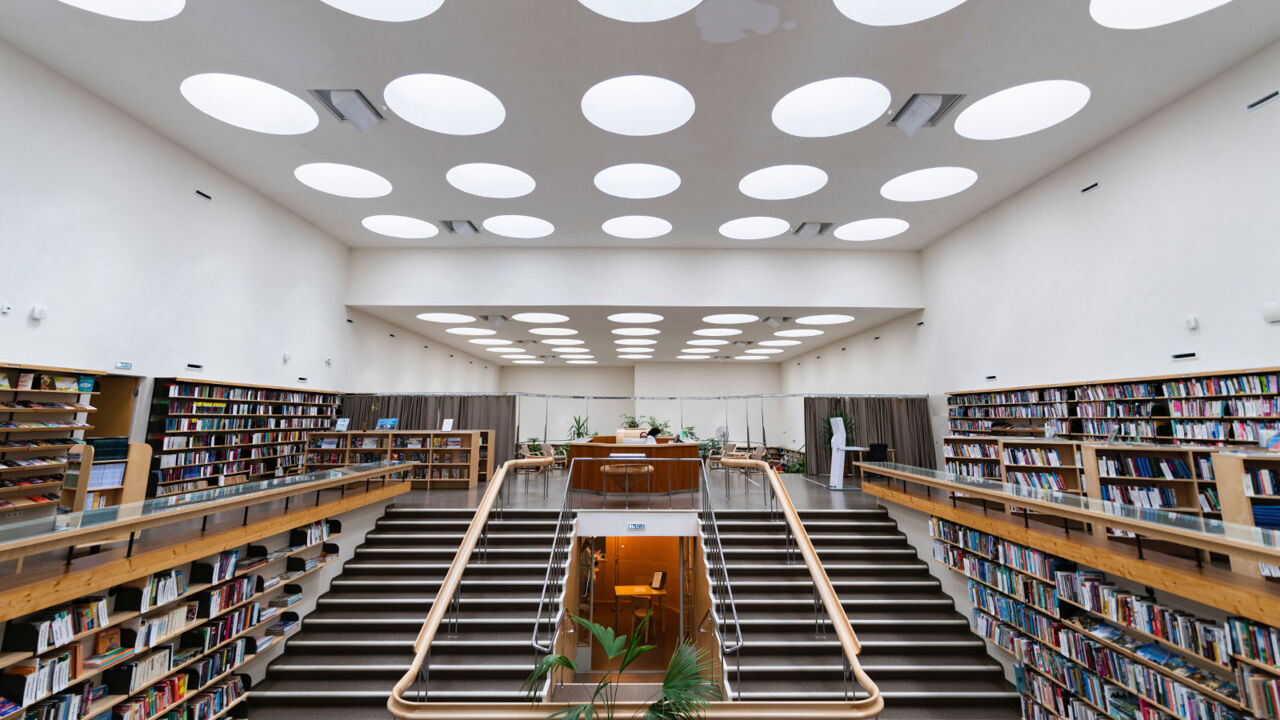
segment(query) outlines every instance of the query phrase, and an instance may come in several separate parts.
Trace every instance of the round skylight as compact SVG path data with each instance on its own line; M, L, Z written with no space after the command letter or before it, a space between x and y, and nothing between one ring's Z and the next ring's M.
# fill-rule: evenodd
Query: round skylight
M577 330L567 328L545 327L535 328L528 330L531 334L543 336L550 336L554 337L561 336L571 336L579 334ZM546 342L551 343L551 341Z
M889 181L882 186L880 194L887 199L902 202L916 202L932 200L950 196L959 193L972 186L977 180L977 173L967 168L957 167L935 167L915 171L901 175Z
M611 333L615 335L639 337L656 335L660 334L660 330L656 328L644 327L623 327L611 329Z
M946 12L964 3L966 0L833 0L837 10L852 20L863 24L875 26L896 26L909 24L925 20Z
M619 21L637 23L657 22L678 16L697 6L702 0L578 0L583 6L603 16Z
M734 336L742 334L742 330L731 328L703 328L692 331L694 335L706 337L725 337Z
M476 338L467 341L470 343L489 346L501 346L512 345L513 341L504 339L492 338Z
M1146 29L1183 20L1227 4L1231 0L1090 0L1090 14L1097 23L1106 27L1116 29Z
M485 219L482 224L485 230L495 234L517 239L535 239L547 236L554 232L554 225L548 221L535 217L523 215L499 215Z
M443 5L444 0L321 0L326 4L353 15L372 20L387 22L406 22L421 19L433 13Z
M60 0L65 4L94 13L118 19L147 22L166 20L179 14L185 8L185 0Z
M906 231L911 225L904 220L893 218L871 218L843 224L834 230L835 237L841 240L857 242L880 240L896 236Z
M772 112L772 121L777 128L785 133L800 137L829 137L855 131L881 118L889 108L891 97L889 90L878 81L859 77L836 77L817 81L804 85L786 94L775 105Z
M416 316L419 319L429 322L448 324L458 324L475 322L477 318L473 316L464 314L441 312L433 312L429 313L423 313Z
M758 343L759 345L769 347L784 347L800 345L803 342L795 340L765 340Z
M607 220L602 224L602 228L607 234L624 239L651 239L667 234L672 228L672 224L666 220L653 216L632 215L617 217Z
M373 215L365 218L361 223L365 228L375 233L390 237L405 239L422 239L434 237L440 232L434 224L415 218L398 215Z
M786 220L774 217L757 216L734 219L723 224L719 228L720 234L730 239L743 240L756 240L774 237L782 234L790 230L790 224Z
M818 314L807 316L799 317L795 319L796 323L802 325L826 325L843 324L851 322L855 320L854 316L843 314Z
M569 317L563 314L546 312L525 312L512 315L512 319L520 322L534 324L552 324L565 322L569 321Z
M523 365L540 365L545 363L542 360L530 359L518 359L513 361L514 364Z
M821 169L810 165L788 164L768 167L749 173L740 180L739 189L743 194L753 198L765 200L780 200L797 198L816 192L825 186L828 180L828 174Z
M595 185L601 192L618 197L630 199L648 199L664 196L676 190L681 183L681 178L677 173L663 166L644 163L628 163L613 166L600 171L594 178Z
M581 102L582 112L589 122L606 131L629 136L650 136L672 131L682 126L692 117L695 107L694 97L684 87L670 80L646 75L627 75L605 80L590 88L584 95Z
M707 355L698 355L680 354L682 355L677 355L677 359L684 360L703 360L710 359Z
M391 81L384 90L384 98L389 108L406 121L425 129L449 135L474 135L492 131L501 125L505 118L505 109L501 101L491 92L470 81L442 74L423 73L402 76Z
M685 345L696 346L720 346L728 344L729 341L717 339L695 339L686 341Z
M774 333L775 337L791 338L800 337L810 337L823 335L825 331L809 328L802 328L800 329L793 329L781 330Z
M702 318L703 322L714 324L730 325L737 324L744 324L756 322L760 320L758 316L751 314L735 313L709 315Z
M487 336L496 335L498 331L490 329L477 327L456 327L446 329L447 333L465 336Z
M719 351L717 348L699 347L686 347L681 349L681 353L694 354L713 354Z
M739 360L768 360L769 358L765 356L759 355L737 355L732 359Z
M525 172L505 165L490 163L468 163L453 167L445 173L447 182L458 190L481 197L504 199L520 197L531 193L536 185L535 180Z
M607 319L612 322L630 324L643 324L663 321L664 316L655 313L633 312L627 313L618 313L609 315Z
M490 352L501 353L508 354L513 352L515 348L505 347L487 347L483 350Z
M781 349L777 348L767 348L758 348L745 350L745 353L749 354L764 355L775 354L785 352Z
M628 346L645 346L657 344L657 341L649 338L623 338L614 340L614 344Z
M274 85L244 76L221 73L207 73L189 76L180 84L180 92L189 103L202 112L225 123L252 131L276 135L294 135L306 133L314 129L319 123L319 116L309 104L295 95Z
M577 365L592 365L597 364L597 361L593 359L577 359L573 360L568 360L566 364Z
M962 137L978 140L997 140L1023 136L1049 128L1072 117L1087 104L1091 96L1091 90L1084 84L1068 80L1046 80L1014 86L987 96L973 103L956 118L955 129Z
M310 163L299 166L294 172L296 179L311 188L325 193L344 197L365 199L385 196L392 191L391 183L381 176L371 171L353 166L339 163Z
M578 353L589 353L593 351L585 347L577 346L558 346L552 348L552 352L573 354Z
M567 346L568 345L582 345L585 341L578 339L570 339L558 338L556 339L549 339L541 341L542 344L551 345Z
M618 358L623 359L634 359L638 360L642 359L645 360L652 359L652 355L632 354L623 354L618 356Z

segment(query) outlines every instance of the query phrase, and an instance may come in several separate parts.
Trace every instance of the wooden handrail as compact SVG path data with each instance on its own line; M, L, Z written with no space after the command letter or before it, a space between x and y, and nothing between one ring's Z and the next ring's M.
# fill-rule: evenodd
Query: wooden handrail
M410 469L412 463L402 463L403 467L389 467L359 472L325 480L320 480L251 493L210 502L193 502L189 506L179 507L150 515L134 515L109 522L97 523L30 538L0 542L0 560L25 557L52 550L78 545L88 545L110 541L140 530L281 499L390 475ZM109 508L89 512L105 514Z
M1139 519L1126 518L1086 508L1078 508L1029 497L1016 496L1005 492L967 483L944 480L920 473L886 467L875 462L856 462L852 464L864 472L949 491L961 492L966 496L1021 508L1029 508L1048 515L1127 530L1151 538L1215 552L1242 554L1264 562L1275 563L1280 557L1280 547L1268 547L1255 544L1223 534L1215 534L1206 530L1182 528ZM1188 520L1198 520L1197 516L1187 515Z
M407 671L395 685L386 705L391 715L402 720L541 720L569 705L562 703L490 703L426 702L408 700L405 695L416 680L437 632L442 623L504 482L509 468L550 463L551 458L507 461L496 474L479 505L456 556L440 588L414 645L415 655ZM710 720L863 720L877 716L883 709L883 699L878 688L862 669L857 656L861 646L790 500L778 477L768 465L759 461L731 460L732 466L760 468L768 475L810 571L857 683L869 694L861 700L826 702L713 702L702 716ZM617 705L618 717L632 717L641 713L646 705L635 703L621 703Z

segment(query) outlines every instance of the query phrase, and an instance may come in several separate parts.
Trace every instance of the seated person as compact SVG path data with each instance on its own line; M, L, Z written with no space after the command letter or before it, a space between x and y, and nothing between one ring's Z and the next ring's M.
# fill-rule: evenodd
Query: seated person
M656 427L650 428L646 436L645 444L657 444L657 438L660 433L660 429Z

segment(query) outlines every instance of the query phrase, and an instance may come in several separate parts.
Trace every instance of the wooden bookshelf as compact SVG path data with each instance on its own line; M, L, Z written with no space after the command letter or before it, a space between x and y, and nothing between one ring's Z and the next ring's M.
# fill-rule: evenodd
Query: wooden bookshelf
M90 403L96 393L95 382L104 372L95 370L14 364L0 364L0 523L27 518L46 506L50 512L57 507L67 466L67 453L80 441L85 431L93 427L87 418L97 409Z
M486 479L492 470L491 448L483 444L483 433L493 433L488 430L429 431L398 430L359 432L314 432L309 438L305 466L309 470L318 470L365 462L385 460L399 460L414 463L410 476L416 487L445 488L474 488L480 479ZM487 456L483 464L480 458L483 451Z
M146 498L147 478L152 458L152 448L144 443L129 443L127 458L118 460L97 459L93 445L80 445L73 448L69 457L76 460L67 473L62 489L61 506L73 512L99 509L140 502ZM112 478L112 482L104 484L96 477L105 475Z
M1268 513L1280 514L1280 492L1268 492L1274 488L1267 486L1280 483L1280 453L1254 452L1220 452L1212 455L1212 464L1222 508L1222 519L1227 522L1250 526L1259 525L1255 513L1259 510ZM1251 577L1264 577L1271 580L1280 580L1280 567L1251 560L1242 556L1231 556L1231 570Z
M1259 661L1280 647L1280 630L1241 618L1231 618L1226 625L1200 618L1125 591L1106 581L1102 573L1082 572L1063 559L933 516L929 526L934 539L934 560L967 578L973 610L972 630L1015 658L1025 717L1078 717L1081 705L1104 717L1121 720L1129 714L1123 706L1138 709L1153 718L1188 718L1186 703L1201 703L1221 718L1269 717L1250 697L1229 687L1232 680L1239 682L1258 665L1268 673L1270 666ZM1160 614L1162 626L1148 628L1120 621L1145 615ZM1170 632L1171 618L1178 618L1181 643L1152 632ZM1270 637L1270 645L1261 649L1245 644L1255 637ZM1232 655L1233 648L1248 655Z
M952 434L1019 435L1040 434L1048 421L1059 436L1082 441L1104 441L1115 431L1117 439L1178 444L1236 446L1257 444L1260 437L1280 431L1280 367L1168 375L948 393L949 428Z
M298 611L305 589L297 582L322 570L337 557L338 547L332 543L341 533L340 521L328 518L281 534L274 530L246 545L109 588L95 588L92 596L9 620L0 639L0 690L9 700L22 704L29 676L16 675L16 669L64 659L71 664L71 679L64 687L42 686L31 691L23 710L41 708L56 714L60 705L101 686L106 694L88 704L84 717L93 718L118 709L152 690L185 678L185 692L174 695L148 718L157 718L238 676L241 686L210 717L226 716L247 697L250 684L247 665L296 632L302 621ZM170 654L168 668L138 683L130 676L130 665L166 648ZM64 611L71 616L68 630L43 646L37 645L39 635L33 625ZM122 646L136 651L106 663L89 663L100 641L117 636ZM174 592L161 597L152 594L159 581L176 579ZM95 606L93 622L81 620L90 606ZM22 710L4 718L22 716Z
M180 494L257 478L295 473L302 469L308 433L333 427L340 394L312 389L226 383L186 378L156 378L146 437L154 452L151 496Z
M494 456L493 451L493 441L495 434L494 430L484 429L476 431L479 435L479 447L477 456L478 464L477 478L479 482L486 482L493 477Z

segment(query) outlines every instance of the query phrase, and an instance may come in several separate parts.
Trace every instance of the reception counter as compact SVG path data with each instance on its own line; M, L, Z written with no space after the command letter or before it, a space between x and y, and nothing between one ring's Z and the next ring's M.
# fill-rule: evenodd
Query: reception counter
M571 442L567 447L571 467L570 488L601 493L629 492L636 493L661 493L697 490L700 475L699 448L698 443L674 442L674 438L659 438L658 444L619 443L614 436L599 436L588 440ZM610 458L615 453L643 455L645 459L635 458ZM681 459L681 462L663 462L662 459ZM586 462L572 463L574 458L584 458ZM657 461L649 463L648 457Z

